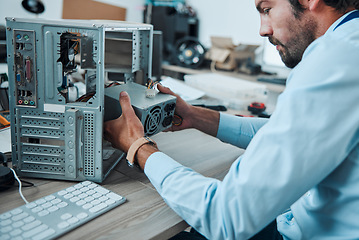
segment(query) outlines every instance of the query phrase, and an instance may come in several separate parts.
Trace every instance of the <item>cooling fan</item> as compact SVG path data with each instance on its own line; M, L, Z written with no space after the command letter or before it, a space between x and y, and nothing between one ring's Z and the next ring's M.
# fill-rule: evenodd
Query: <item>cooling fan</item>
M162 117L162 111L160 106L156 106L149 111L149 115L147 115L147 116L144 123L144 127L145 135L152 135L156 133L160 125Z

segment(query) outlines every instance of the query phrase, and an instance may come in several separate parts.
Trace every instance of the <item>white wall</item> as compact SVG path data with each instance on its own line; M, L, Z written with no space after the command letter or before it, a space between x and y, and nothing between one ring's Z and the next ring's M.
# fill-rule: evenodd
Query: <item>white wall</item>
M62 12L63 0L42 0L45 6L45 12L37 16L34 14L28 12L23 8L21 4L22 0L0 0L0 24L5 26L5 17L37 18L56 19L62 19ZM146 0L97 0L97 1L106 3L121 7L127 8L126 17L126 21L138 22L142 22L143 18L143 6Z
M21 4L22 0L0 0L0 23L1 25L5 25L5 17L9 17L30 18L37 18L35 17L50 19L61 19L62 13L62 7L63 1L61 0L42 0L45 6L45 12L36 16L36 14L31 13L27 11L23 8Z
M241 43L248 44L261 44L263 41L259 35L259 16L255 9L254 0L187 0L187 3L195 9L198 15L200 21L199 32L199 38L202 44L208 47L210 46L210 36L221 36L232 37L235 44ZM45 12L37 16L24 10L21 5L22 0L0 0L0 24L5 25L5 17L12 17L33 18L37 17L49 19L61 19L62 15L62 8L63 0L42 0L45 6ZM146 0L96 0L98 1L126 8L127 10L127 21L142 22L143 18L143 6Z
M187 0L187 4L191 6L196 10L199 20L199 41L207 47L210 47L210 36L219 36L232 37L235 44L241 43L246 44L263 44L263 38L259 36L260 19L254 4L254 0Z

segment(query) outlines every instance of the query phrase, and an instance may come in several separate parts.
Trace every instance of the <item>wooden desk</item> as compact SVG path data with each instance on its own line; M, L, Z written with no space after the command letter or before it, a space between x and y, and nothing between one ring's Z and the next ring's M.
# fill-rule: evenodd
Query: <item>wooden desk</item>
M167 239L188 227L188 225L174 212L167 206L143 173L136 169L132 169L128 167L125 161L121 161L108 177L101 185L127 198L127 202L61 237L61 239ZM232 163L237 157L243 153L243 150L221 142L217 139L204 134L195 130L192 129L179 132L169 133L160 133L152 138L158 143L160 149L179 162L193 169L206 176L223 179ZM30 202L75 184L74 182L40 179L26 179L36 184L35 187L23 188L23 193L26 198ZM0 213L4 212L24 204L18 192L17 187L0 193Z

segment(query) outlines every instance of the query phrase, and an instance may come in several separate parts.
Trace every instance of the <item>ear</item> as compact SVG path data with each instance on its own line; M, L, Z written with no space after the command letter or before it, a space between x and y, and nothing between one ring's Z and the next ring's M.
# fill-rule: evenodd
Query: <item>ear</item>
M315 11L321 8L323 1L321 0L311 0L307 1L309 2L309 7L308 5L309 10L314 11Z
M299 0L300 3L307 9L311 11L315 11L319 9L322 4L322 0Z

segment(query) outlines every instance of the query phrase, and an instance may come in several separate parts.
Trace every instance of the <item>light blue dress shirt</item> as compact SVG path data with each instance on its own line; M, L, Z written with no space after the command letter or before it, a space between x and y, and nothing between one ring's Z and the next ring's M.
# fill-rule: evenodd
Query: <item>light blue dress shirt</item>
M285 91L279 96L276 108L270 119L244 118L221 114L217 136L220 140L246 149L245 153L234 162L223 181L205 177L178 163L163 153L157 152L150 156L145 167L145 173L169 206L189 224L209 239L248 239L276 218L279 230L285 239L359 239L359 18L349 21L334 29L343 20L346 15L334 23L323 36L314 41L305 51L302 61L292 71L288 79Z

